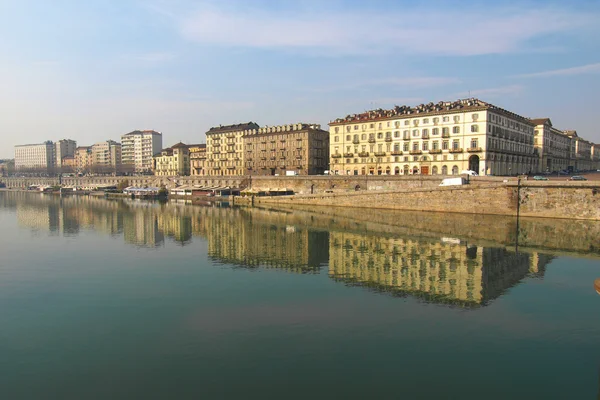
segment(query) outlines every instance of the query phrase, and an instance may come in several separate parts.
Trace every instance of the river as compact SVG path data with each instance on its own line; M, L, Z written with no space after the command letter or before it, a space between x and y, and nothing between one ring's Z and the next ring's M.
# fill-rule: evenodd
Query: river
M600 223L541 220L520 220L504 217L374 211L240 208L225 204L199 205L122 200L0 191L0 351L0 396L4 399L428 399L600 399L600 300L593 283L600 275Z

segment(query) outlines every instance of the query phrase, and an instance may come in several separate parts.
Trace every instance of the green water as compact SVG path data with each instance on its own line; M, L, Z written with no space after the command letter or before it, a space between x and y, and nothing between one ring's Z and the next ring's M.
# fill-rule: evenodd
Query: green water
M0 399L534 399L595 399L599 398L600 342L600 299L592 283L600 276L598 224L525 220L518 225L510 218L374 212L271 210L115 201L79 197L61 198L49 195L0 192Z

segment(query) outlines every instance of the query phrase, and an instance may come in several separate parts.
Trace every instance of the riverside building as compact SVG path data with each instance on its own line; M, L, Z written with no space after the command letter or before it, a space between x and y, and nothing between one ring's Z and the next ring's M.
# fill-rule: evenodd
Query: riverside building
M147 173L152 171L154 162L153 159L154 155L160 153L162 149L162 133L152 130L136 130L121 136L122 156L122 162L123 166L128 172Z
M75 150L77 146L76 140L66 139L62 139L55 143L54 156L54 163L57 168L62 168L66 157L68 162L72 164L73 158L75 154ZM72 167L68 165L64 167Z
M288 174L301 175L309 175L322 174L328 169L329 149L329 133L321 129L320 125L299 123L269 127L263 127L246 131L243 136L244 142L244 166L245 174L252 175L284 175Z
M190 171L191 175L196 176L200 176L207 175L206 168L206 144L193 144L188 146L190 155Z
M538 157L534 150L534 125L529 119L480 100L472 98L457 101L422 104L416 107L398 106L390 110L374 110L333 120L330 124L330 168L333 174L346 175L392 175L429 174L457 175L463 170L472 170L482 175L506 175L536 171L538 167Z
M108 140L103 142L98 143L91 146L92 158L92 169L97 170L94 172L114 172L120 169L121 163L121 150L122 152L121 144L112 140Z
M206 171L209 176L237 176L244 175L245 170L243 161L244 153L244 149L243 136L254 130L259 130L259 125L253 122L224 126L210 128L206 135Z
M15 169L21 171L33 171L48 172L54 168L54 143L51 141L47 141L40 144L35 144L15 145Z
M93 163L92 150L92 146L81 146L76 148L75 153L75 168L78 173L85 173L89 171Z
M163 151L154 157L154 173L158 176L190 176L190 159L188 146L180 142L169 148L161 150Z

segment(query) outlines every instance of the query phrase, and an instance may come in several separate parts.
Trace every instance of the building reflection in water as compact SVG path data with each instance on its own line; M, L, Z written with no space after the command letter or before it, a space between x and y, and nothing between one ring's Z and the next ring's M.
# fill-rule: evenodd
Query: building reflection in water
M502 248L468 246L456 239L442 239L437 242L422 238L416 239L391 237L360 233L332 232L330 239L330 251L329 274L333 279L352 285L357 285L391 293L398 296L411 295L431 302L460 304L471 306L485 305L524 278L529 275L542 276L551 256L543 256L536 253L518 253Z
M68 197L22 193L5 193L0 196L0 207L15 210L18 223L21 227L54 235L76 235L85 230L92 230L124 239L125 243L141 247L154 248L163 246L167 240L182 246L190 244L196 236L207 242L209 256L214 262L245 268L273 268L296 273L320 273L327 265L329 278L348 285L365 287L399 296L410 295L427 301L471 307L483 306L526 277L543 277L546 266L554 257L532 251L518 253L501 245L497 247L466 244L464 240L443 238L431 234L419 237L364 229L347 221L300 212L271 211L255 208L201 207L175 203L163 204L141 201L112 201L101 198L72 196Z

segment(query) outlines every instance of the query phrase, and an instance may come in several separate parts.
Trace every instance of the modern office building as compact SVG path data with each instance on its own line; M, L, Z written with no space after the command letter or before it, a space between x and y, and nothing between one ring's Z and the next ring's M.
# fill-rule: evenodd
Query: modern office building
M47 141L40 144L15 145L15 169L19 171L27 171L50 172L54 167L54 143L51 141Z
M152 130L137 130L126 134L121 137L122 153L122 160L123 168L130 170L130 172L143 173L148 173L152 171L153 167L153 156L161 152L162 148L162 133Z
M482 175L502 175L524 173L537 170L539 160L534 151L534 126L530 120L514 113L477 99L472 98L457 101L422 104L416 107L398 106L390 110L374 110L333 120L330 124L330 168L333 174L346 175L391 175L428 174L456 175L465 170L472 170Z

